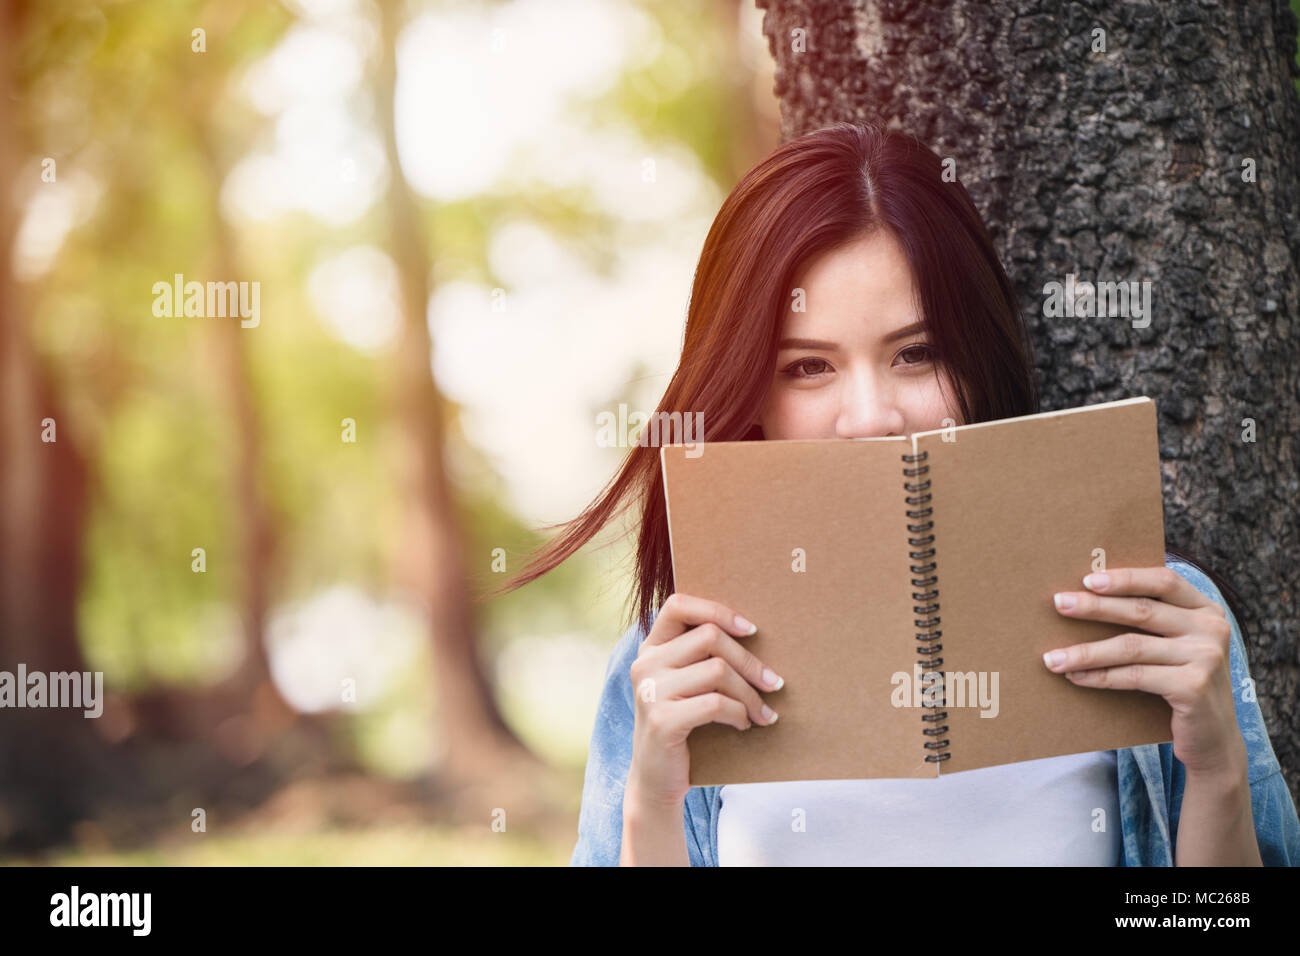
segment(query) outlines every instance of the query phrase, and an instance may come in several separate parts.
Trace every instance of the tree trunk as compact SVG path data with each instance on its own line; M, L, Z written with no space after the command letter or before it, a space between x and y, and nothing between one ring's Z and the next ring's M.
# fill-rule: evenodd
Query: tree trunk
M446 433L443 419L445 404L431 373L432 345L427 323L429 261L416 198L402 172L395 132L396 42L401 27L399 3L381 2L382 55L376 82L376 109L382 127L390 178L386 202L390 233L390 248L400 276L402 319L395 386L399 421L405 447L406 496L410 511L402 576L410 581L430 618L436 673L437 696L446 748L442 770L449 782L483 781L517 763L532 765L536 759L502 720L477 653L476 628L469 599L458 516L443 457Z
M239 612L243 654L238 670L216 686L198 689L157 686L134 692L122 700L130 712L131 733L159 742L201 741L223 760L240 767L256 762L279 735L292 725L313 732L285 701L272 680L264 637L274 566L275 529L262 481L261 434L248 359L249 336L265 334L260 326L244 329L237 314L213 320L202 333L213 357L212 393L225 408L231 454L223 458L229 481L229 503L224 506L232 517L231 554L222 559L234 563L232 602ZM169 111L182 119L200 157L211 244L206 257L208 280L224 282L252 281L242 274L236 237L221 211L220 192L233 156L224 146L218 124L226 84L235 64L216 56L205 61L213 67L188 86L170 90ZM244 9L227 3L210 5L204 21L213 50L224 50ZM188 551L172 559L190 562Z
M273 523L261 480L262 465L261 438L244 336L257 335L257 327L243 328L240 319L218 320L209 330L217 360L217 388L227 399L234 451L230 465L232 509L238 524L237 554L239 563L237 587L245 654L239 670L227 680L228 688L245 701L244 711L253 700L262 702L258 709L267 732L280 729L294 719L292 710L274 686L264 638L275 540ZM214 109L210 104L195 121L195 135L204 155L208 177L207 186L213 241L210 259L217 281L238 281L241 277L235 238L221 211L220 193L228 169L218 153L219 138L210 126ZM246 740L246 753L260 750L261 740Z
M30 339L26 307L10 268L18 221L13 185L21 151L17 111L23 101L14 91L16 40L22 29L19 5L0 1L0 186L0 344L0 669L14 673L20 663L30 672L84 672L86 668L78 641L77 600L82 577L82 550L86 521L88 472L74 426L62 413L50 371ZM110 759L110 748L78 709L43 708L5 710L0 738L0 847L34 847L61 836L90 806L93 794L105 792L129 770L122 761ZM54 441L43 441L43 419L53 419Z
M1232 583L1243 598L1242 628L1262 710L1292 793L1300 790L1300 677L1297 673L1296 592L1300 566L1286 559L1300 549L1295 510L1300 427L1300 362L1293 327L1300 308L1300 106L1294 85L1297 24L1285 1L1212 6L1186 1L1120 3L1018 0L993 6L974 0L919 4L871 0L757 0L777 70L783 141L838 121L875 122L912 132L943 158L951 157L988 226L1029 320L1036 348L1044 411L1144 394L1158 401L1167 541L1193 551ZM1043 317L1043 286L1072 274L1087 280L1151 280L1151 325L1140 330L1123 318L1075 320ZM1254 421L1256 441L1243 439L1247 418Z

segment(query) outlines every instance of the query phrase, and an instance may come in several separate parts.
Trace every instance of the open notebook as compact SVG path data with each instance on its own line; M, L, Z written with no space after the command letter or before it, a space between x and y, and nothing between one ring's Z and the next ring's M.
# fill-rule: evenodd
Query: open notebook
M1164 535L1155 403L1144 397L889 438L848 440L782 440L666 445L661 450L676 590L722 602L758 624L757 634L736 639L787 680L781 691L759 691L780 715L777 724L741 730L714 722L695 728L688 739L691 786L790 780L925 777L1032 759L1171 741L1171 710L1158 694L1079 687L1045 668L1040 657L1047 650L1124 633L1124 626L1068 618L1056 612L1051 595L1060 590L1083 591L1082 576L1100 568L1164 566Z

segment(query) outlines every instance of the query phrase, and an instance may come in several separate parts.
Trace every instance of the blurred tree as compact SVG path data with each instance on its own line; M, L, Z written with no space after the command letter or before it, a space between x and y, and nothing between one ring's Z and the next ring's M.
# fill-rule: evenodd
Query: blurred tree
M18 220L12 189L0 190L0 321L0 384L4 388L0 412L0 560L0 663L26 662L30 668L82 669L82 657L77 643L76 598L80 581L81 545L86 509L86 468L75 431L69 426L46 362L35 352L28 329L28 312L8 266L12 259ZM15 88L16 56L12 40L24 27L25 6L15 0L6 0L0 7L3 25L0 29L0 68L5 91L0 109L0 182L13 183L25 144L15 112L24 106Z
M18 94L20 68L15 40L24 29L28 9L17 0L0 1L0 185L0 267L0 669L15 673L21 663L30 671L82 671L84 664L77 639L76 601L81 581L81 553L86 514L87 472L76 434L64 413L46 361L34 350L28 326L30 311L10 271L18 222L13 183L26 144L22 131L26 124L17 115L26 103ZM80 795L86 779L94 779L104 745L78 711L7 708L0 712L0 844L17 840L41 842L39 822L52 816L67 820L85 804Z
M375 81L375 100L389 168L389 184L386 200L390 250L400 275L402 323L395 384L398 414L405 443L407 499L410 512L403 578L413 582L428 614L435 657L438 703L447 753L442 770L450 781L485 780L506 769L540 763L502 720L478 654L476 625L468 589L458 508L444 459L446 439L445 402L432 376L432 344L427 321L430 264L419 204L403 173L396 137L395 100L397 77L397 41L402 26L401 5L395 0L381 0L381 51Z
M171 235L163 253L184 255L187 244L165 222L192 197L215 221L216 274L236 275L234 240L219 212L220 161L201 135L224 109L220 96L237 65L271 41L288 16L245 17L246 35L209 60L190 58L190 28L197 16L218 29L249 10L213 4L207 12L174 8L127 11L110 23L96 7L62 2L28 6L11 0L1 5L0 54L0 181L16 186L0 191L0 382L0 668L82 672L102 665L87 660L82 644L87 556L98 592L121 602L124 644L150 628L172 646L182 637L168 611L174 592L158 581L181 580L202 597L202 576L189 574L188 550L196 539L211 546L215 539L189 526L150 568L153 580L109 579L173 530L166 514L170 478L151 474L147 456L131 462L147 479L126 478L146 519L122 521L123 532L104 547L86 536L92 483L101 515L116 508L117 463L141 449L114 426L138 410L123 392L122 370L168 374L185 363L160 357L180 341L150 311L144 291L159 272L152 255L158 235ZM39 846L115 802L148 804L184 786L227 785L234 765L248 764L289 714L270 683L260 635L266 604L266 515L258 490L255 421L237 322L195 329L215 337L224 372L215 391L231 396L237 454L230 458L208 441L206 454L233 464L237 527L247 533L238 568L247 648L245 669L216 690L142 687L120 666L106 666L106 718L86 721L77 710L0 711L0 844ZM15 282L16 196L57 189L53 182L14 183L19 173L41 175L34 158L56 154L63 180L101 176L114 185L97 221L95 301L102 321L118 307L129 322L101 322L91 335L78 336L79 288L92 269L73 265L66 281ZM190 182L200 189L157 187L188 164L184 152L154 149L135 123L162 139L188 124L209 178ZM153 773L141 773L141 757L161 737L198 744L197 759L155 761ZM155 419L149 431L185 461L198 421L169 433L167 419ZM115 94L129 73L151 70L153 83L130 83L131 94L149 105L142 118ZM203 512L199 469L172 477ZM146 65L132 40L161 38L153 63ZM135 183L148 183L154 202L133 202ZM54 419L57 441L43 442L45 418ZM144 333L119 351L108 351L138 330ZM140 233L149 233L148 250L133 243ZM146 406L159 407L145 388ZM184 577L157 573L176 568Z
M209 329L217 357L218 387L225 396L235 439L230 465L232 492L239 536L237 589L244 645L243 663L227 684L242 698L235 712L248 711L251 700L261 698L264 721L273 710L276 724L283 724L292 714L272 682L264 634L274 541L272 520L262 483L261 436L247 356L246 335L257 334L235 322L218 322ZM250 57L247 45L230 43L235 25L250 12L245 3L208 2L204 18L210 48L203 73L184 88L186 96L178 105L180 115L188 118L206 177L205 190L212 241L209 273L225 280L248 274L240 267L236 239L220 205L221 189L233 161L247 149L246 137L236 137L223 118L227 83L238 67Z

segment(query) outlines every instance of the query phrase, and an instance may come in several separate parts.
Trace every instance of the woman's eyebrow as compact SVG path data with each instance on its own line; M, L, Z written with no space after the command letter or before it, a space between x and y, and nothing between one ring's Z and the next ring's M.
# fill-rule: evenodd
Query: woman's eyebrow
M800 338L782 338L778 344L778 350L795 349L802 349L834 351L840 347L833 342L823 340ZM895 330L882 337L882 341L886 343L899 339L915 332L924 330L925 326L924 322L917 322Z
M908 335L925 329L925 323L921 320L910 325L903 327L885 335L882 339L883 342L890 342Z
M783 338L778 344L778 350L795 349L804 349L834 351L838 349L838 345L832 342L822 340L799 338Z

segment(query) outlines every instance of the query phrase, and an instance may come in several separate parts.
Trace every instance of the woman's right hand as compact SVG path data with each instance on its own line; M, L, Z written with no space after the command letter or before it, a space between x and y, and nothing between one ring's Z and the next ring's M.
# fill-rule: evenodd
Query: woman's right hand
M771 725L778 717L764 702L755 687L766 691L777 690L785 683L734 638L752 635L756 629L724 604L676 592L668 597L630 668L635 702L633 750L625 797L650 808L680 808L690 787L687 738L693 728L714 721L746 730L754 723Z

